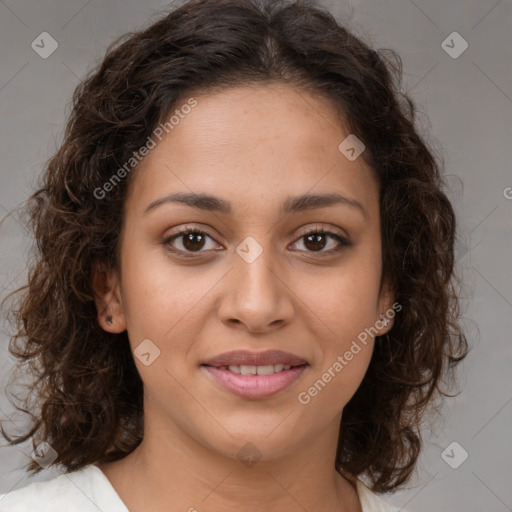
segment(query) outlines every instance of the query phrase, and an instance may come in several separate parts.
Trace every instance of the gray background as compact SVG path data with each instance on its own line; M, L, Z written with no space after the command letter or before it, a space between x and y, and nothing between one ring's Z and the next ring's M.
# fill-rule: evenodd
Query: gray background
M385 497L390 502L412 512L440 511L503 512L512 510L512 441L510 436L512 421L511 337L512 323L512 273L509 266L512 249L512 211L511 132L512 96L511 65L512 41L512 4L510 0L450 1L375 0L346 2L332 0L324 3L339 19L349 21L353 30L375 46L398 50L404 65L404 87L419 105L419 125L430 132L429 141L443 154L453 202L459 219L458 265L466 284L463 316L473 350L459 370L461 395L448 401L441 421L425 433L425 446L416 472L407 489ZM85 72L101 58L107 45L118 35L145 26L166 4L153 1L117 0L0 0L0 116L0 218L22 203L33 188L35 178L61 141L71 93ZM13 212L0 228L0 288L2 296L24 282L27 255L31 245ZM22 469L31 451L29 442L17 447L0 447L0 493L26 486L30 481ZM13 362L7 351L4 317L0 342L0 417L5 419L14 413L3 391ZM45 30L58 41L58 49L45 60L31 48L31 42ZM455 60L440 45L455 30L470 44L467 50ZM461 446L449 453L456 462L464 449L470 456L455 470L440 455L454 441ZM31 480L48 480L61 472L47 469ZM23 420L14 414L13 425Z

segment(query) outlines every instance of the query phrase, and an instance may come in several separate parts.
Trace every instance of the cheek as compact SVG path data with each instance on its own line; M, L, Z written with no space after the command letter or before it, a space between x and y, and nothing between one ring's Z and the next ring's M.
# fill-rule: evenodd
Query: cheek
M166 334L170 335L174 326L187 312L196 297L197 292L192 284L181 276L181 273L171 269L170 265L165 263L165 259L158 255L158 249L151 253L139 254L134 250L123 262L123 307L126 317L128 333L135 338L142 337L154 337L157 343L164 341Z
M374 342L371 329L377 319L376 314L380 276L380 261L369 251L359 255L352 260L325 284L321 292L309 295L311 307L328 328L321 331L326 334L316 339L322 351L320 367L314 376L314 381L306 393L306 400L311 399L311 405L318 410L318 414L329 414L333 416L339 412L353 396L363 380L371 360Z
M326 332L331 332L331 336L336 336L336 340L347 340L354 337L377 320L376 315L380 277L380 267L378 261L362 257L355 257L345 265L341 265L327 275L311 277L312 281L302 282L302 296L307 298L304 302L312 313L317 315L318 319L325 324Z
M144 339L150 339L160 350L159 362L179 373L187 371L182 363L193 344L191 340L199 339L207 317L205 307L212 307L208 300L209 294L219 278L216 272L199 274L197 267L178 267L171 264L162 252L157 249L144 255L133 252L127 259L123 271L123 285L124 291L123 304L126 317L128 335L133 351Z

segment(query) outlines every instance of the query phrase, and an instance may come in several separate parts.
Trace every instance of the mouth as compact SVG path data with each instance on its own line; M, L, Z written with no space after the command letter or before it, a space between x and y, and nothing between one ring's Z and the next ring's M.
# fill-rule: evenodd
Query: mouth
M296 382L309 365L305 360L292 354L279 351L270 351L259 353L244 351L233 351L216 357L200 365L207 375L217 385L233 394L243 398L253 400L266 398L277 394L288 388Z

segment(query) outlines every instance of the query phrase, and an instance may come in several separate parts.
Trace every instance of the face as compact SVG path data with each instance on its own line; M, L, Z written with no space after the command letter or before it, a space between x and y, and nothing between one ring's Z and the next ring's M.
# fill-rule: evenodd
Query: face
M351 161L337 148L348 135L330 102L282 84L255 88L233 88L220 93L194 96L197 103L147 155L131 177L121 238L120 273L96 274L97 308L114 316L110 326L102 313L98 319L108 332L127 331L137 367L143 381L145 421L162 430L183 433L216 452L231 456L247 442L252 442L266 458L276 457L311 442L327 430L337 434L343 409L359 386L369 365L373 347L373 337L361 333L377 324L379 336L392 327L379 323L380 314L390 310L393 300L385 287L379 296L382 257L377 181L361 156ZM282 369L271 365L280 359L271 353L269 359L218 359L216 366L204 366L216 357L234 351L249 351L254 358L275 349L296 356L290 368L271 375L258 375ZM195 194L180 201L170 195ZM197 202L201 193L216 198ZM331 195L331 201L306 197ZM220 362L239 368L219 369ZM256 371L257 375L239 375L241 365L245 373ZM343 198L333 203L333 194Z

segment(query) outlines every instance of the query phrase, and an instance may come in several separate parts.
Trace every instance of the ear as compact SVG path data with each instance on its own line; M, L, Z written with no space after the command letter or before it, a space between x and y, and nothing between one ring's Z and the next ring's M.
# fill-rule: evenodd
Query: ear
M395 296L393 289L389 280L385 279L382 285L378 300L377 315L375 326L379 331L378 337L387 333L393 327L395 314L402 309L402 306L394 302ZM387 326L385 324L387 319Z
M98 321L100 325L105 331L113 333L120 333L126 330L126 322L120 287L120 281L116 269L112 268L107 268L104 264L96 263L92 278L92 285L98 316ZM111 317L111 323L106 322L108 317Z

